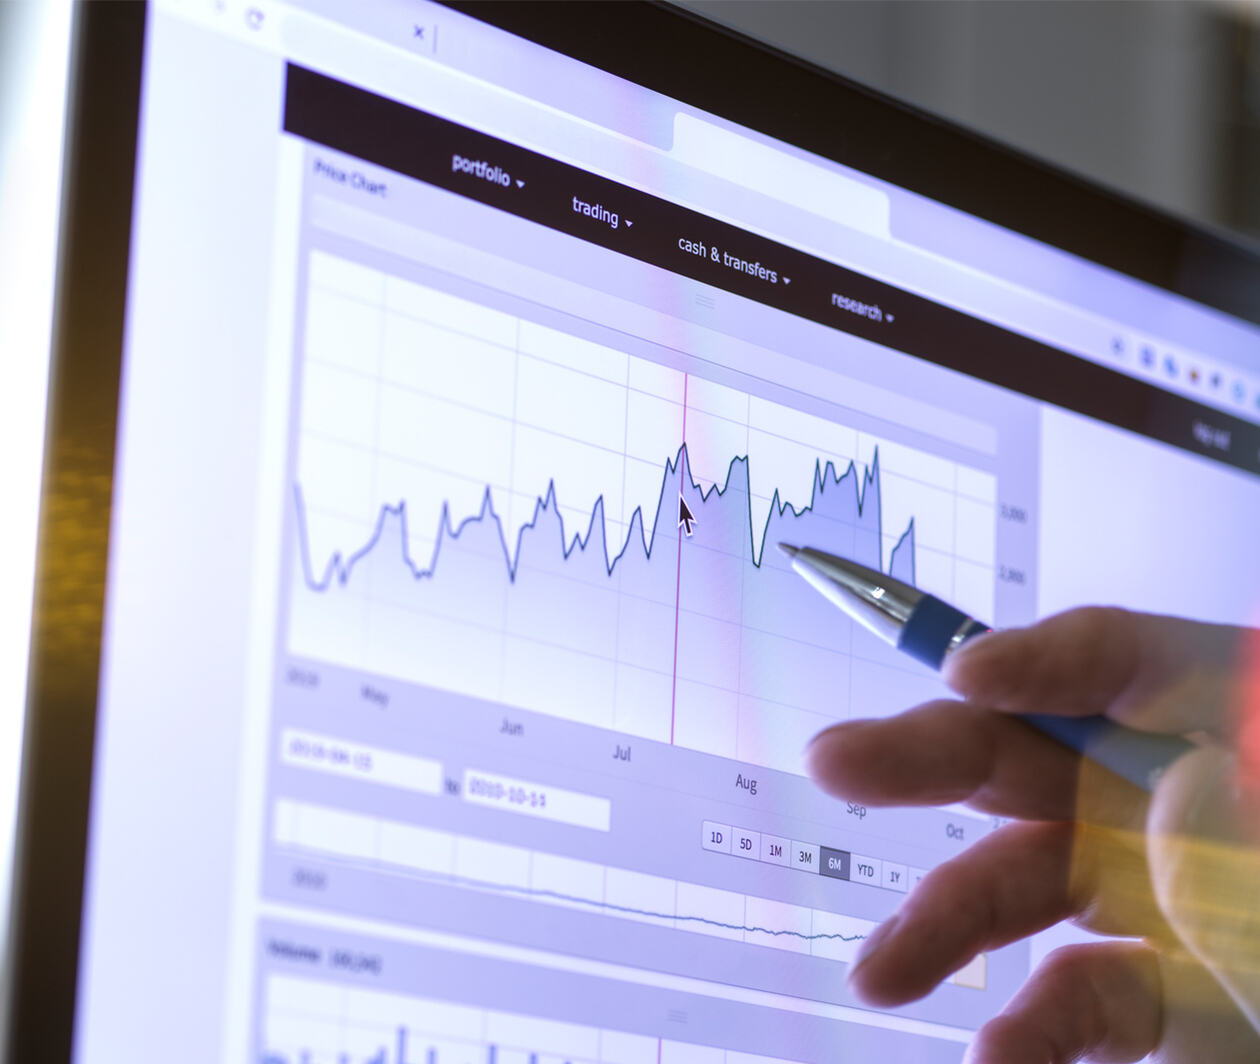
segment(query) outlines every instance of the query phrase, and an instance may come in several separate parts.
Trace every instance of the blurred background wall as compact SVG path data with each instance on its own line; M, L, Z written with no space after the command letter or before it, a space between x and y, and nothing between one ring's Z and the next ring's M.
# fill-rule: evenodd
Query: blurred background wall
M895 97L1182 216L1260 237L1260 3L1210 3L1203 0L884 0L684 0L680 5Z

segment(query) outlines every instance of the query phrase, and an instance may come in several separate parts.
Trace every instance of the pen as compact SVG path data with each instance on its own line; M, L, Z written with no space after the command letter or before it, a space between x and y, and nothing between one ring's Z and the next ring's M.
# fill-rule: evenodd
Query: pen
M897 579L860 564L810 548L801 548L780 542L779 548L792 559L792 568L846 614L886 642L933 669L939 669L948 655L968 640L992 629L939 599ZM1119 725L1101 716L1069 717L1027 713L1021 717L1038 730L1148 792L1153 790L1161 774L1173 760L1194 747L1190 742L1179 737L1142 732Z

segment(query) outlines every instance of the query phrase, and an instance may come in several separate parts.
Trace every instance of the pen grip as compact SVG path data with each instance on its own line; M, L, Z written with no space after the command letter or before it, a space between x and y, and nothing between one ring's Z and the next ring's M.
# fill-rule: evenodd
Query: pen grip
M902 628L897 645L900 650L929 667L939 670L954 638L961 636L960 643L991 630L987 627L956 608L931 595L925 595L918 603Z

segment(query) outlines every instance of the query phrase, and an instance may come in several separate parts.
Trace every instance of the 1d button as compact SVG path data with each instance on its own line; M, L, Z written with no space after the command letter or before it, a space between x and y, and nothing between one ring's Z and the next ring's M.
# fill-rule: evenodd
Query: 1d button
M731 845L732 831L731 826L705 820L702 825L702 845L704 849L716 852L731 853Z

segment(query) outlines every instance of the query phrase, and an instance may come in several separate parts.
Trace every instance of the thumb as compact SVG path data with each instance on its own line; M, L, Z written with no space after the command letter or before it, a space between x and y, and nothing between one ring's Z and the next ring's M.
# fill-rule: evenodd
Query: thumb
M1154 891L1163 914L1187 948L1208 968L1254 1026L1260 1032L1260 845L1260 805L1253 791L1238 788L1234 756L1219 748L1205 747L1184 756L1168 769L1154 793L1147 821L1148 855Z

